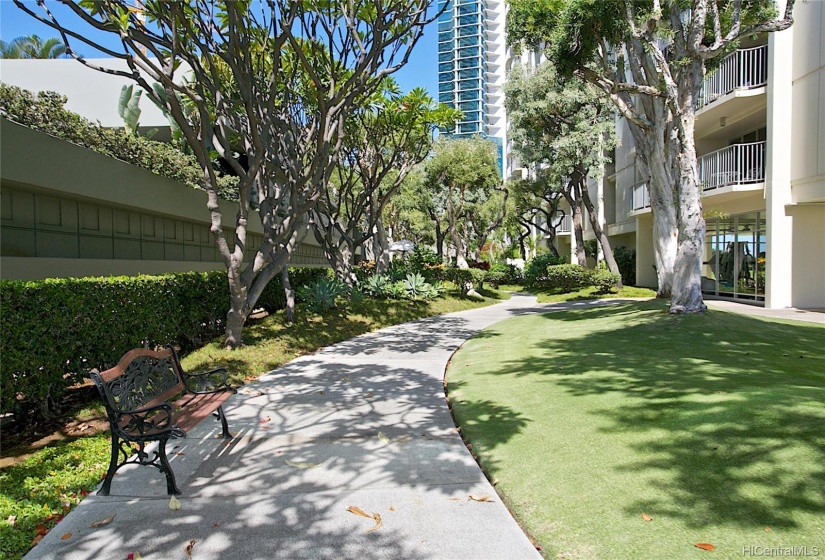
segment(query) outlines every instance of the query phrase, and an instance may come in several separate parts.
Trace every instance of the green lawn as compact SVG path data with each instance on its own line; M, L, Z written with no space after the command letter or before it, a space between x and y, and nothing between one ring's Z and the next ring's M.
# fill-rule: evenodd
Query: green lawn
M557 290L550 290L530 289L529 291L535 294L539 303L553 303L571 301L613 298L656 298L656 291L648 288L627 286L616 292L602 293L597 293L595 287L589 286L573 292L561 293Z
M388 326L424 317L490 305L510 295L485 289L483 300L458 297L453 293L431 302L413 301L384 301L366 300L321 314L309 312L299 306L296 324L287 324L282 312L251 322L244 332L246 346L234 351L223 350L220 338L182 359L184 367L191 371L223 365L228 367L234 385L240 385L297 357L333 343ZM102 433L70 441L63 441L31 454L23 462L0 470L0 560L19 559L26 553L37 535L51 529L100 481L108 466L110 443ZM101 407L90 406L76 411L75 417L86 419ZM3 449L4 456L9 455L9 449Z
M806 546L825 555L825 328L819 325L764 320L713 310L702 316L670 316L664 302L655 300L516 318L497 324L465 344L453 359L447 375L448 390L457 421L488 475L548 559L635 559L743 558L744 547ZM697 543L712 543L717 549L711 553L693 546Z

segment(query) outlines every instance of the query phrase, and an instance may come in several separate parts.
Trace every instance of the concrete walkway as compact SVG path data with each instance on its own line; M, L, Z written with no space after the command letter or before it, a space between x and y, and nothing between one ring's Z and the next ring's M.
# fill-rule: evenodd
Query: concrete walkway
M139 553L143 559L186 559L185 547L194 539L192 559L254 560L320 558L387 559L537 559L541 558L501 502L460 439L444 399L443 374L453 352L477 331L511 316L616 303L624 300L537 305L534 297L515 293L511 300L489 307L420 320L357 337L295 360L262 377L229 400L226 411L234 438L229 444L217 438L218 422L204 421L184 439L171 443L171 462L183 493L179 511L170 510L163 477L155 468L124 466L114 478L111 497L89 496L25 557L59 560L125 559L129 553ZM766 310L739 304L710 302L711 307L759 315ZM383 527L368 533L376 521L347 512L349 505L381 516ZM115 515L112 523L95 529L89 525ZM820 319L822 314L792 314L794 318ZM470 501L469 496L490 497L494 502Z
M171 511L163 477L155 468L126 466L114 478L111 497L90 495L25 557L61 560L125 559L129 553L139 553L145 559L186 558L185 547L194 539L191 558L252 560L318 558L389 559L539 559L539 555L506 509L460 439L445 402L442 378L450 356L463 342L483 328L513 315L605 304L601 302L538 306L534 297L515 293L511 300L489 307L421 320L367 334L299 358L259 379L227 402L229 428L237 436L228 444L217 438L218 422L204 421L169 453L182 495L180 510ZM376 521L347 512L349 506L380 515L384 526L370 533ZM89 525L114 515L114 522L96 529ZM469 500L469 496L490 497L491 502Z

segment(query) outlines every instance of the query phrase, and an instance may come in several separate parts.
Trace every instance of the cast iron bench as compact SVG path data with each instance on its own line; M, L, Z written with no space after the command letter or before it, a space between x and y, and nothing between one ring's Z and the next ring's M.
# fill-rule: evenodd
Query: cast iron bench
M134 463L154 466L166 475L168 494L181 494L166 455L166 444L169 439L186 437L186 432L212 413L221 421L223 438L231 438L222 405L236 391L227 384L227 374L224 367L200 373L188 374L183 371L174 348L168 347L161 351L142 349L131 350L122 357L116 366L103 372L92 370L90 374L98 389L106 409L111 429L111 458L108 470L99 494L108 496L114 474L122 465ZM147 442L158 442L158 448L151 459L145 448Z

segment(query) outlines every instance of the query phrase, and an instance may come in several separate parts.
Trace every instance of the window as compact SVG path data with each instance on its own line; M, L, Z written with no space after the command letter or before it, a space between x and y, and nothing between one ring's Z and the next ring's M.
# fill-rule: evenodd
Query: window
M471 90L469 91L463 91L458 94L458 102L476 101L480 99L481 93L479 90Z
M438 76L438 81L441 82L448 82L452 81L454 76L453 72L446 72L444 73L439 73Z
M479 78L480 73L480 69L477 68L473 69L460 70L458 73L458 79L462 80L467 79L472 79Z
M458 129L460 133L476 133L480 131L480 127L479 123L460 123Z
M478 57L480 52L478 47L472 47L468 48L459 49L457 53L457 58L461 58Z
M447 62L445 62L439 63L438 67L438 71L441 72L451 72L454 68L454 63L451 61Z
M453 46L452 42L446 42L444 43L439 43L438 48L438 52L441 53L451 52L453 50Z
M453 59L453 54L451 50L447 52L443 52L439 51L439 55L438 58L439 62L445 62L452 61Z
M445 83L439 83L439 93L449 92L453 91L454 87L452 82L447 82Z
M458 26L470 25L479 23L479 14L472 14L468 15L463 15L458 18Z
M458 40L458 45L460 48L467 47L475 47L479 45L480 39L476 35L471 37L463 37Z
M476 58L467 58L459 61L458 66L460 69L475 68L479 67L479 60Z
M440 92L438 98L440 103L452 103L454 97L452 92L442 92L441 94Z
M478 101L474 101L470 102L459 103L458 108L464 112L471 111L478 111L480 105Z
M458 27L458 37L464 37L480 35L481 30L479 25L473 25L475 26Z

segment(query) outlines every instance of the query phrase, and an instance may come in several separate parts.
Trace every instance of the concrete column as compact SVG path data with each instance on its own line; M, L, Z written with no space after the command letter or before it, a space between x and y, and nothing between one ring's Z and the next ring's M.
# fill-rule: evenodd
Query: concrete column
M766 261L766 308L783 308L792 306L793 240L793 217L786 212L786 207L792 204L791 182L792 110L793 26L787 30L770 34L768 44L766 171L766 185L765 189L767 236ZM780 14L784 9L783 2L779 2Z

